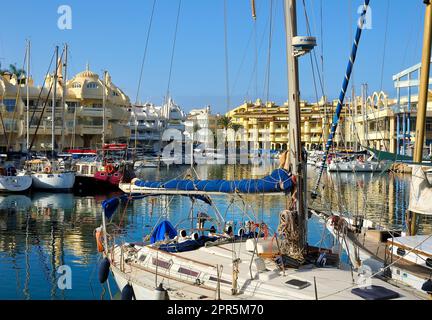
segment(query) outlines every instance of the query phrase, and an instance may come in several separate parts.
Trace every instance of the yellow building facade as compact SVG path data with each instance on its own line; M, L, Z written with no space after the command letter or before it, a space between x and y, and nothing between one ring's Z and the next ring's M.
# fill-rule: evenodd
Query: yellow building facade
M289 122L288 111L289 107L287 103L281 106L276 105L274 102L263 103L260 99L254 102L246 102L240 106L228 112L226 116L231 118L232 123L240 125L243 129L243 137L237 137L237 140L247 141L253 145L255 149L267 149L267 147L273 150L287 150L289 142L288 134ZM322 148L327 139L332 117L335 107L335 103L328 103L323 98L320 102L313 104L301 101L301 123L302 141L307 149ZM341 146L343 140L340 133L344 131L344 117L342 117L341 124L337 131L335 141L336 146Z
M126 140L130 137L130 130L128 126L130 115L130 101L126 94L112 82L111 77L107 72L106 86L100 76L94 73L87 67L85 71L78 73L64 85L60 69L58 76L55 115L55 134L56 148L60 150L83 147L94 148L101 145L102 141L104 89L105 91L105 134L106 142ZM4 74L0 79L0 110L4 126L0 124L0 131L3 137L0 141L0 148L4 151L21 151L26 149L27 124L27 89L24 78L19 84L16 75ZM53 75L49 75L46 79L45 87L35 86L33 79L28 78L29 90L29 125L30 144L33 140L33 151L51 150L52 122L52 94L49 89L54 81ZM63 86L65 89L65 106L62 105ZM36 133L38 123L39 127Z

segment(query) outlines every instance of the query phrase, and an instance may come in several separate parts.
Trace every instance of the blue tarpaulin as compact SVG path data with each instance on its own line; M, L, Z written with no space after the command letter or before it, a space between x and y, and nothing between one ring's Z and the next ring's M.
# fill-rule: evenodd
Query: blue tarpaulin
M153 231L150 240L151 244L156 243L156 242L165 240L167 235L169 239L172 239L177 236L177 232L176 230L169 221L165 220L165 221L160 222Z
M276 169L269 175L260 179L225 180L173 180L166 182L157 182L138 180L135 183L136 186L141 187L159 189L179 190L188 191L218 192L227 193L268 193L275 192L290 191L293 187L294 182L290 173L283 169Z

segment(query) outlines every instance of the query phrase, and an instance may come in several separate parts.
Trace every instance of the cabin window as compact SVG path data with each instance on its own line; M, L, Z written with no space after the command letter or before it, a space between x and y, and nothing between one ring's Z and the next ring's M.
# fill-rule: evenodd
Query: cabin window
M220 283L229 284L227 285L232 285L232 282L226 280L220 279L220 281L219 279ZM213 276L210 276L209 279L209 281L218 282L218 278Z
M159 267L166 269L169 269L171 266L171 262L169 262L154 258L152 258L152 264Z
M406 255L406 251L405 250L401 248L397 248L397 253L396 251L397 255L401 256L405 256Z
M91 166L91 172L89 173L94 174L96 173L96 167L95 166Z
M427 267L432 268L432 259L431 258L427 258L425 262Z
M89 172L89 167L87 165L83 165L81 169L82 174L88 174Z
M15 108L16 104L16 99L4 99L3 102L4 106L5 105L7 112L13 112Z
M193 270L181 267L178 270L178 272L186 275L194 277L198 277L199 273L200 272L193 271Z
M147 256L143 254L142 253L139 257L139 261L144 262Z

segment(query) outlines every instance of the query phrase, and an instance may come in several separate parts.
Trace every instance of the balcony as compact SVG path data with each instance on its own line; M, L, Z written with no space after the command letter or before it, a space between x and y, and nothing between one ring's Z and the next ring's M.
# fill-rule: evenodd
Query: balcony
M80 117L98 117L102 118L103 116L103 108L93 108L86 107L82 108L78 108L77 111L77 116ZM105 108L105 117L108 118L112 118L112 112L109 108Z

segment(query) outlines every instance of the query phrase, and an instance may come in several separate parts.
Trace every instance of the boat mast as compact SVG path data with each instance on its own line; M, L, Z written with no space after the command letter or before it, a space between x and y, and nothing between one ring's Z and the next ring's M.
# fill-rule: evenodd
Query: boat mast
M304 166L302 154L300 118L300 96L299 87L298 64L298 58L295 54L293 44L293 40L297 35L296 0L285 0L285 16L287 56L288 78L288 83L289 123L289 158L291 166L291 172L297 179L296 203L295 204L299 220L299 231L300 237L298 246L303 247L306 243L306 218L305 205L303 172Z
M105 119L106 115L105 111L106 103L106 94L105 90L106 84L106 76L107 72L106 69L103 73L103 83L102 92L103 90L102 99L103 97L102 106L103 112L102 117L103 115L102 128L102 150L104 149L105 141Z
M27 43L27 69L26 88L26 105L27 103L26 110L26 147L27 153L30 147L29 142L29 87L30 67L30 53L31 47L30 40L28 40Z
M66 97L66 93L67 87L66 83L67 79L67 74L68 54L68 46L66 43L64 46L65 59L63 64L64 70L62 87L62 121L61 142L61 151L63 151L64 145L65 136L64 132L66 128L65 123L65 118L66 100L65 102Z
M58 51L59 47L57 45L55 48L55 70L53 80L53 88L52 109L52 141L51 139L52 147L52 157L54 157L55 147L55 114L56 100L57 88L57 84L58 76L57 78L58 64Z
M417 109L416 131L415 136L415 140L414 155L413 159L414 163L421 164L423 160L423 148L425 136L427 102L428 98L431 54L432 23L432 5L430 0L423 1L426 5L425 15L422 57L420 80L419 97ZM416 235L416 214L411 211L409 222L410 220L410 235Z

